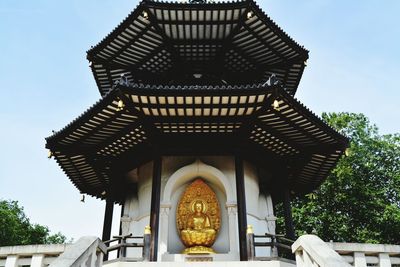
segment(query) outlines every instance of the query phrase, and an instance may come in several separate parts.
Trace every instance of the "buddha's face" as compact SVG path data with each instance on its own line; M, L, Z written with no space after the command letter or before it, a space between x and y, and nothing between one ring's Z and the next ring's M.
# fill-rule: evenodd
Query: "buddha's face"
M203 203L201 202L196 202L195 205L195 212L197 213L201 213L203 210Z

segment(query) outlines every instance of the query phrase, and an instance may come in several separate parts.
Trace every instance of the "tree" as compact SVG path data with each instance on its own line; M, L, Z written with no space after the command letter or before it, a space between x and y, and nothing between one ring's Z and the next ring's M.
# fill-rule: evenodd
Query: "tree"
M31 244L58 244L66 242L66 237L60 233L57 233L51 236L48 227L37 224L31 224L29 220L26 216L23 210L23 207L19 206L18 201L12 201L0 200L0 246L24 245Z
M400 242L400 135L396 134L390 135L379 135L377 127L369 122L368 118L361 114L343 113L325 113L322 118L336 130L349 137L351 141L348 156L341 159L336 167L317 191L302 197L295 198L292 203L293 217L297 236L306 233L315 233L324 240L331 240L344 242L387 243L395 244Z

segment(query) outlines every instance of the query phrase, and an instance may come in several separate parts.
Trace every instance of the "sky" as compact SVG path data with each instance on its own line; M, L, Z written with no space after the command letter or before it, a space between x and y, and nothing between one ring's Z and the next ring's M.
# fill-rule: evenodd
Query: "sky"
M78 116L100 98L96 85L86 59L86 51L98 42L124 19L137 4L136 0L0 0L0 128L0 199L18 200L33 223L47 225L53 233L60 231L69 238L77 239L85 235L101 236L105 203L87 196L85 203L80 202L80 194L53 159L48 160L44 137L51 135L51 130L59 130ZM363 113L378 126L381 134L400 133L400 94L398 81L400 74L400 0L378 0L257 0L263 10L296 41L310 50L310 57L297 93L296 97L318 116L323 112L350 112ZM120 211L117 205L114 214L113 234L117 234Z

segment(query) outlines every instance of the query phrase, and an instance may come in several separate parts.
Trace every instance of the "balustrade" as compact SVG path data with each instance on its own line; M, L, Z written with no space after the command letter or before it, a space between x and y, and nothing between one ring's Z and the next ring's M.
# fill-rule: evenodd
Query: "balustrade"
M61 253L63 253L68 245L64 244L53 244L51 245L34 245L14 246L10 246L0 247L0 267L11 267L24 266L39 267L46 266L53 262Z

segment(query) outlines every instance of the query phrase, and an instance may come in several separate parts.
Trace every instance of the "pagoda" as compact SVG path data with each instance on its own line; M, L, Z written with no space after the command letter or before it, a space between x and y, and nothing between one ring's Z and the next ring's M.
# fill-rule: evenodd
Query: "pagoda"
M142 235L144 227L151 226L150 261L181 261L197 255L208 255L215 261L249 260L249 248L246 239L247 226L252 225L254 233L275 235L274 205L284 203L286 236L295 239L289 200L295 196L310 193L322 183L348 146L348 140L330 127L294 98L308 57L308 51L293 40L267 16L253 0L229 2L196 1L174 2L143 0L107 37L86 53L101 97L99 101L64 128L46 139L46 147L76 188L82 193L102 199L106 202L103 232L103 241L111 239L111 222L114 204L122 205L120 233L124 235Z

